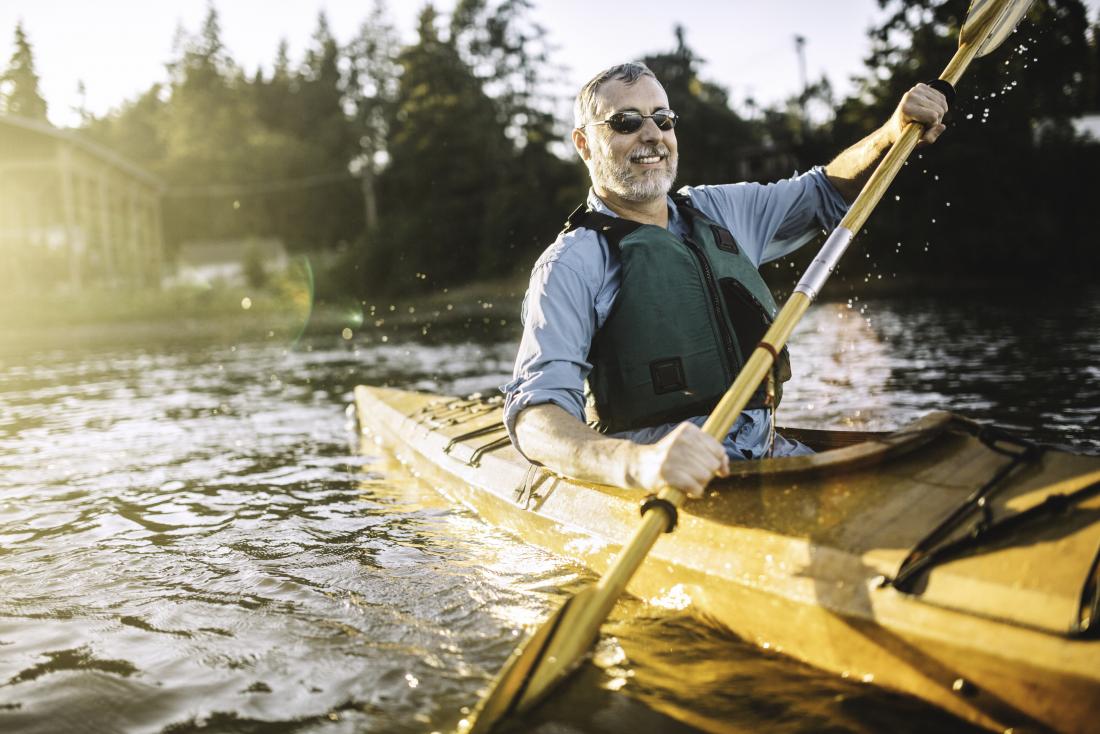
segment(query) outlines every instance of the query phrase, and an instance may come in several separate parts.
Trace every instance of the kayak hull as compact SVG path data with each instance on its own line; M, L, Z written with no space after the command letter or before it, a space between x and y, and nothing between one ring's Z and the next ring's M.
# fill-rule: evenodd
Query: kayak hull
M1010 460L973 436L973 424L946 413L935 413L890 435L808 431L797 437L832 449L812 456L751 462L735 466L735 477L712 484L706 496L681 508L677 530L660 538L628 589L642 599L683 604L748 641L842 675L914 695L991 730L1084 732L1093 729L1100 713L1100 640L1067 634L1080 615L1080 594L1100 542L1100 498L1093 496L1036 529L934 567L904 592L890 585L912 546ZM499 405L361 385L355 392L358 419L366 442L380 443L452 500L474 509L486 522L510 530L525 541L603 573L638 524L640 492L567 480L532 466L502 437ZM1013 469L990 508L1001 517L1100 481L1100 459L1047 450L1038 459Z

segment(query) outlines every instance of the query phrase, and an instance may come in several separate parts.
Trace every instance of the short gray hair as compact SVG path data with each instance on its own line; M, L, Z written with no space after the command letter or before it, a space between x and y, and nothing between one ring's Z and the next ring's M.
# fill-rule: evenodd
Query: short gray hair
M630 62L610 67L602 71L586 83L575 98L574 109L574 127L579 128L591 121L596 116L598 91L601 85L609 81L621 81L628 85L635 83L642 77L647 76L656 80L656 76L643 62Z

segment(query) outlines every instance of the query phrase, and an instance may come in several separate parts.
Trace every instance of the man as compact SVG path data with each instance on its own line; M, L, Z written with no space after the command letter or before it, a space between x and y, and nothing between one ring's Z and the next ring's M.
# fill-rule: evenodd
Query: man
M730 459L797 455L811 450L773 432L773 392L762 388L720 443L699 429L775 314L775 304L757 271L761 264L787 254L838 223L877 163L911 120L926 126L922 141L931 144L943 131L947 102L941 93L921 83L905 94L889 121L824 167L778 183L686 187L670 197L677 166L676 118L661 84L643 63L627 63L603 71L584 86L575 101L572 141L589 171L592 184L586 206L572 215L566 229L535 264L524 304L524 331L512 381L502 388L506 392L505 423L514 444L529 460L579 480L654 491L667 484L698 498L713 475L728 474ZM597 429L586 425L584 386L587 379L598 415ZM781 374L786 364L786 350L776 364Z

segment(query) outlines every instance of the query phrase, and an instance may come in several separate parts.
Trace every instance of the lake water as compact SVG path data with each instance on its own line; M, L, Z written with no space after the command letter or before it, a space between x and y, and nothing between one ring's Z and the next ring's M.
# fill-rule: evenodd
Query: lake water
M525 632L590 577L584 570L533 549L449 504L386 457L362 452L343 412L355 383L387 384L453 394L489 389L507 379L515 346L514 314L431 329L370 327L344 338L338 332L237 342L170 329L143 328L140 342L87 329L40 334L31 349L8 342L0 347L0 732L428 732L452 728ZM786 392L780 420L785 424L885 429L941 407L1006 425L1038 439L1100 453L1100 291L1075 295L1019 296L840 303L816 305L792 341L796 375ZM690 616L624 599L605 628L597 667L589 667L546 709L518 726L520 731L967 732L970 727L920 703L819 672L745 645Z

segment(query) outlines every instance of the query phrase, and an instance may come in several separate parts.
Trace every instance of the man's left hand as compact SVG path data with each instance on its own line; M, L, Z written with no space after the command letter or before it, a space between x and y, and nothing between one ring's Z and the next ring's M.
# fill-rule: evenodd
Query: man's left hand
M933 144L946 128L942 120L948 109L948 102L942 93L923 83L919 83L903 95L902 99L890 119L888 126L893 142L898 141L907 123L914 122L922 125L925 129L920 139L921 144Z

